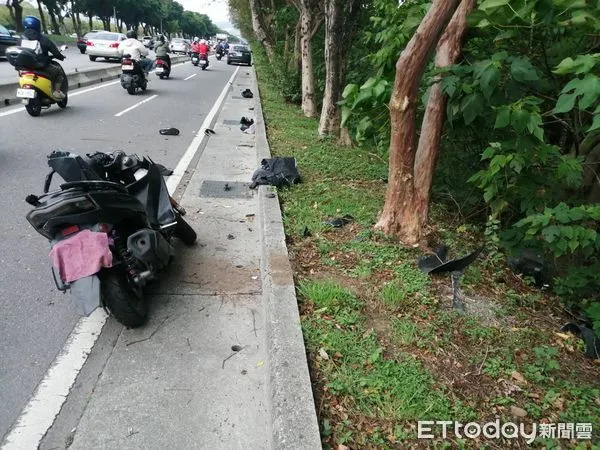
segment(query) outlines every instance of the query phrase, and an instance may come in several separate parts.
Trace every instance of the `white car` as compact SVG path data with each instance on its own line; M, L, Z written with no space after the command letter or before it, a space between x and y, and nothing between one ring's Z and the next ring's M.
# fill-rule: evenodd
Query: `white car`
M191 47L189 43L184 39L180 38L174 38L171 40L170 47L170 51L173 53L179 53L186 54L190 51Z
M99 57L104 57L106 60L113 59L121 60L121 55L118 48L121 42L127 39L125 35L121 33L103 31L87 35L87 44L86 53L88 54L91 61L95 61Z

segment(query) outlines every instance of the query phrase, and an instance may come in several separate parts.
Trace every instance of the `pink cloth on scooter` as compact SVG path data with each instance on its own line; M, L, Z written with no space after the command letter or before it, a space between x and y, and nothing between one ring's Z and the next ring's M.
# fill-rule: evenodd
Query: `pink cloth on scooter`
M100 232L95 232L88 230L82 230L76 234L55 244L50 253L50 257L54 266L58 269L62 280L69 283L94 274L104 267L112 267L113 260L109 245L108 234Z

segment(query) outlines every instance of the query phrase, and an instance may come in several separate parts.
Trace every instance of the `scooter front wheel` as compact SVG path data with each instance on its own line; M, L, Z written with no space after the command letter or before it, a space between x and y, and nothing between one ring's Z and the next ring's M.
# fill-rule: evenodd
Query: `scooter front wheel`
M131 95L135 95L136 90L134 86L130 86L128 87L127 88L127 92Z
M42 107L40 99L38 97L31 99L30 99L25 107L27 112L32 116L35 117L39 116L41 113Z
M69 95L65 94L65 98L57 102L57 105L61 108L63 109L67 107L68 101L68 96Z

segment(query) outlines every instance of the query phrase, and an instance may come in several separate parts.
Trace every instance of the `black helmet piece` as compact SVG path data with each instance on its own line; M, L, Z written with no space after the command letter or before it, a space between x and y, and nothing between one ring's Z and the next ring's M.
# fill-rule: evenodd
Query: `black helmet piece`
M23 20L23 25L25 29L33 29L37 31L37 32L41 32L41 23L39 19L37 17L33 16L26 16Z
M133 30L129 30L126 35L128 39L129 38L137 39L137 32Z

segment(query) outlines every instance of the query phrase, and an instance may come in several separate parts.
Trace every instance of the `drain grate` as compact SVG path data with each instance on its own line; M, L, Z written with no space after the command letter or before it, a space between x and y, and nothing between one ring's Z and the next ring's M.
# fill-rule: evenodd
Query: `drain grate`
M238 125L240 124L240 120L230 119L224 119L223 122L224 125Z
M249 189L249 183L240 182L224 181L204 180L200 189L200 197L223 198L253 198L253 191Z

